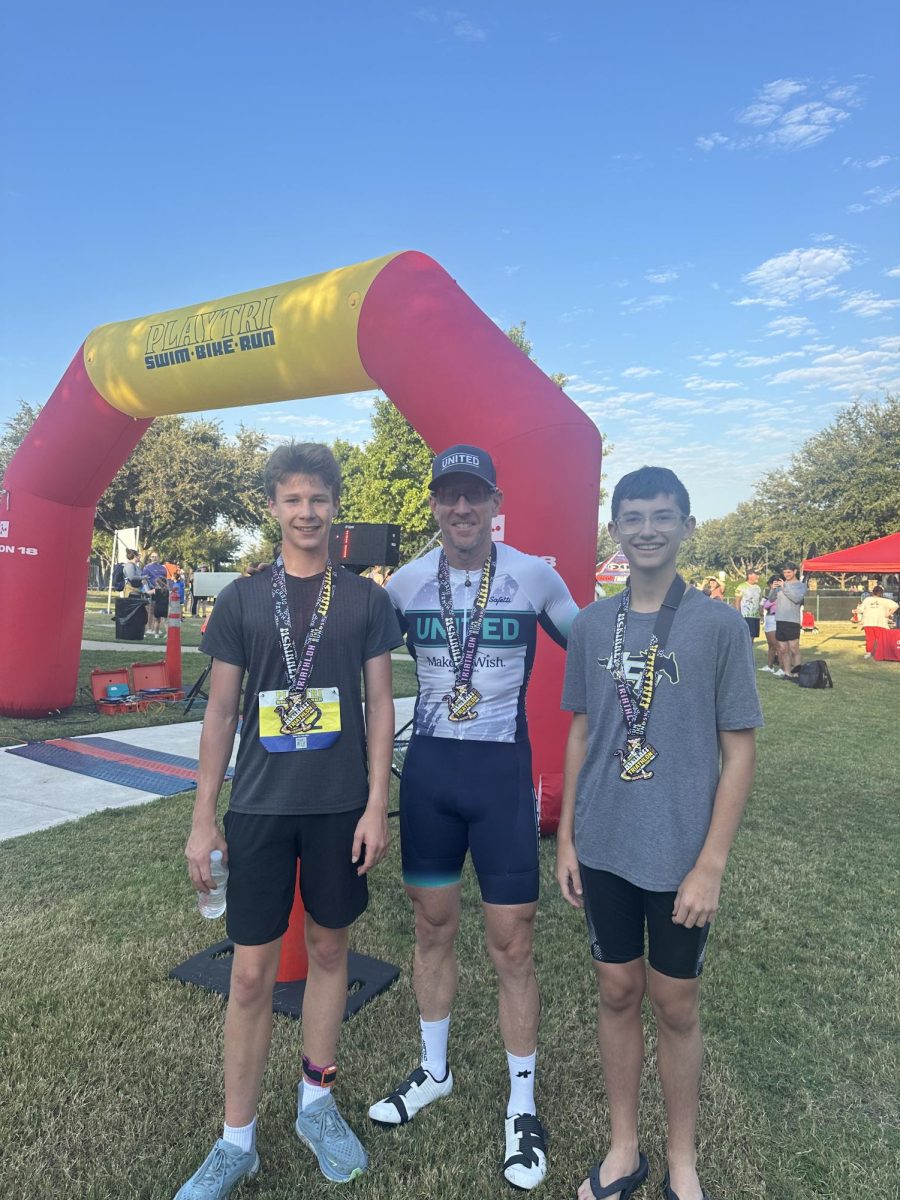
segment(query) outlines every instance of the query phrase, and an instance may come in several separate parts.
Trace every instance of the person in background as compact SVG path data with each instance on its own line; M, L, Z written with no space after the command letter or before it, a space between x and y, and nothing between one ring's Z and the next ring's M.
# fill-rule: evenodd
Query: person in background
M783 578L777 574L769 577L767 585L767 594L761 601L760 605L763 616L763 629L767 644L767 664L758 670L774 674L779 662L778 657L778 649L776 633L775 600L771 598L776 582L779 586L783 584Z
M158 638L167 632L167 621L169 609L169 579L164 575L157 579L154 585L148 617L148 630L154 637Z
M126 554L126 562L124 566L125 588L123 593L127 595L134 591L140 591L142 584L142 568L139 553L136 549L127 549Z
M724 589L720 581L717 577L709 576L705 582L702 591L712 599L716 600L725 601Z
M800 666L800 648L799 641L802 622L802 608L808 585L799 578L799 566L793 562L786 562L781 569L783 581L780 586L776 583L774 588L776 627L776 633L780 666L773 673L778 676L792 675L798 671Z
M752 642L759 636L760 628L760 616L761 590L759 586L759 574L755 571L748 571L745 583L736 588L734 607L740 612L746 623Z
M864 658L868 659L872 657L875 646L876 629L892 629L893 619L898 610L898 604L893 600L886 598L881 585L875 585L871 591L858 606L859 620L865 632L865 649Z

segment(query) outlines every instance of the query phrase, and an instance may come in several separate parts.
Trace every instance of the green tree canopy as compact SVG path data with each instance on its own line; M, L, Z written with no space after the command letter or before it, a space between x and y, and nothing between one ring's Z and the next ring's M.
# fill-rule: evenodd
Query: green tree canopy
M732 514L700 523L694 538L683 545L680 563L743 573L749 566L774 568L787 559L802 559L814 542L818 553L825 553L890 534L900 528L900 398L889 395L880 401L855 402L839 413L833 422L801 445L787 468L770 471L760 478L754 498L739 505Z
M262 481L268 446L263 434L242 426L233 440L226 437L217 421L170 416L156 418L101 498L97 508L96 526L109 531L125 526L139 525L143 546L155 546L163 555L189 558L178 549L200 554L207 560L217 558L216 549L223 549L222 536L233 539L236 528L259 528L265 509Z

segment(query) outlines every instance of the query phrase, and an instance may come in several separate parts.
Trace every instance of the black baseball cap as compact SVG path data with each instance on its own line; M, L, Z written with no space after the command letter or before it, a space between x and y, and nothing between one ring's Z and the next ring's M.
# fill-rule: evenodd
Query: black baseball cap
M445 477L458 474L469 474L481 479L492 489L496 489L496 471L490 455L482 449L471 445L457 444L435 456L433 461L431 482L429 486L432 491Z

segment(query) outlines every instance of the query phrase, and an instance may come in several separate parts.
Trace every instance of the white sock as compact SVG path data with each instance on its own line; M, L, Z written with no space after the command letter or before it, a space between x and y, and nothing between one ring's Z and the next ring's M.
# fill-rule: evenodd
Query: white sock
M304 1076L302 1080L301 1095L301 1110L307 1110L313 1103L330 1094L333 1088L329 1087L323 1087L309 1081Z
M536 1051L527 1057L518 1057L506 1051L510 1077L510 1094L506 1115L536 1114L534 1095L534 1081L536 1057Z
M420 1017L422 1048L421 1064L436 1081L443 1081L447 1074L447 1056L450 1022L450 1014L442 1020L434 1021L426 1021Z
M250 1123L241 1127L234 1127L224 1124L223 1140L236 1145L244 1152L251 1152L255 1146L255 1135L257 1119L256 1116Z

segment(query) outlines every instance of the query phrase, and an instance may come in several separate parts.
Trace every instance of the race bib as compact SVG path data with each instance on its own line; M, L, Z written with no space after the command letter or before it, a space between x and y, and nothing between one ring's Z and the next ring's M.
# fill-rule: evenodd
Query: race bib
M292 696L285 690L260 692L258 697L259 711L259 734L261 743L269 753L279 753L324 749L334 744L341 732L339 688L310 688L300 696Z

